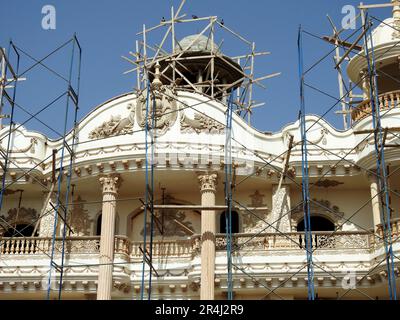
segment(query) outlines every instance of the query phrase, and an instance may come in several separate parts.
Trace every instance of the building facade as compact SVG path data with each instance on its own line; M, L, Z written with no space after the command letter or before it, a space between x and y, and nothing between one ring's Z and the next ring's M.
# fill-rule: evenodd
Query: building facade
M150 294L152 299L226 299L228 290L225 186L226 146L226 112L228 101L222 93L210 99L204 71L210 60L199 56L214 50L206 38L194 35L183 39L179 44L185 57L201 57L183 61L181 80L197 83L196 88L178 89L162 78L163 61L152 66L148 88L115 97L98 106L79 122L76 133L78 142L74 145L69 203L60 204L67 190L57 194L55 180L68 178L67 166L60 169L60 150L63 140L51 140L44 135L21 126L14 132L9 169L5 172L7 186L1 211L2 225L0 247L0 299L43 299L50 287L52 297L56 298L61 287L63 299L139 299ZM337 130L324 120L312 115L307 116L309 176L315 288L319 299L342 299L388 298L385 258L379 191L376 179L374 139L356 132L373 130L368 82L361 80L368 68L366 58L361 53L349 62L348 73L354 83L360 82L365 98L352 112L353 126L345 131ZM233 199L232 204L232 279L234 299L307 299L307 285L301 167L302 159L300 121L287 125L276 133L260 132L234 113L232 124ZM373 31L373 39L379 69L391 74L392 78L379 78L379 100L383 127L398 127L400 116L399 53L399 35L392 30L399 20L396 13ZM400 189L400 154L397 148L388 148L385 153L390 175L393 251L399 254L399 202L396 195ZM240 82L239 66L221 53L215 67L218 83L232 85L227 92ZM146 134L149 100L158 120L153 125L153 143L150 163ZM145 210L146 179L150 164L153 168L154 176L152 210ZM398 144L398 137L390 132L385 139L388 144ZM54 245L54 262L50 275L50 255ZM72 132L66 136L66 143L72 143ZM6 140L2 139L0 147L6 151ZM3 127L0 136L5 136L9 128ZM143 261L151 250L151 262ZM72 154L66 153L65 164ZM150 249L150 234L154 237ZM144 255L144 236L147 242ZM395 260L396 276L399 270ZM66 220L62 219L64 207Z

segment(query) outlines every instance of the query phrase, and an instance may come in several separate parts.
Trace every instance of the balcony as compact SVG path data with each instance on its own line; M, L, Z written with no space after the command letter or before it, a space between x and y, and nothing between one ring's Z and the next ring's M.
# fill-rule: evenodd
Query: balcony
M380 110L387 110L395 108L399 106L400 98L400 91L393 91L391 92L385 93L378 96ZM364 101L354 108L351 114L353 122L359 121L372 114L372 109L371 100L369 99Z
M265 234L234 234L232 241L232 251L245 254L261 252L281 251L289 254L304 254L305 238L305 233L295 232L282 234L275 233ZM357 250L371 250L381 242L372 232L337 232L333 233L323 232L314 232L312 236L312 247L317 251L329 251L336 250L353 252ZM0 243L0 256L19 256L23 255L34 256L44 255L50 256L52 248L52 238L30 237L32 238L1 238ZM158 240L153 242L153 257L193 257L199 254L201 246L200 235L195 235L190 238L179 240ZM99 255L100 237L95 237L66 237L64 250L66 255ZM115 236L115 254L122 255L133 260L141 260L143 254L141 250L143 242L132 242L124 236ZM216 250L221 252L226 250L226 236L219 233L216 237ZM400 236L400 218L392 222L392 236ZM62 251L62 238L56 238L54 246L55 254L60 255ZM146 250L150 250L149 243Z

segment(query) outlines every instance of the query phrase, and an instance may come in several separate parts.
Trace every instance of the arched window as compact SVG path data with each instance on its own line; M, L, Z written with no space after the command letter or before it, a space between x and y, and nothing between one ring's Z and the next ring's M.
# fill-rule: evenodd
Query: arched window
M34 236L32 234L34 230L34 226L26 224L18 224L14 227L16 228L11 228L7 229L3 236L4 237L30 237Z
M314 231L334 231L335 229L335 225L329 220L323 217L319 216L311 216L310 218L311 230ZM305 230L305 226L304 219L303 219L298 223L297 227L297 231L300 232L304 232Z
M232 233L239 233L239 216L237 212L236 211L232 211L231 214L231 229ZM227 232L226 227L226 214L228 214L224 211L220 216L220 233L225 233Z
M96 235L99 236L101 235L102 217L102 213L100 213L97 218L96 225ZM119 217L120 216L116 215L115 220L115 234L117 234L118 233Z

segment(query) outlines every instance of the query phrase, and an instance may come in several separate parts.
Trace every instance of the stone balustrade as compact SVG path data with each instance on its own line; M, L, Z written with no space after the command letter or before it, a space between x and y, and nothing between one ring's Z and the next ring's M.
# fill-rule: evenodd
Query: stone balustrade
M192 252L193 247L192 242L194 242L190 239L188 240L173 240L153 241L153 250L152 252L153 256L167 256L171 257L190 256ZM133 242L131 245L131 257L143 257L143 252L139 249L143 247L143 242ZM148 253L150 251L150 246L147 242L146 248Z
M283 251L304 250L305 244L305 233L295 232L293 233L276 233L253 235L255 234L237 234L233 235L232 244L233 251ZM369 232L337 232L333 233L321 232L313 232L312 239L312 248L324 250L334 249L347 250L369 249L376 243L375 236ZM0 255L47 255L51 253L52 238L48 237L46 238L40 237L31 237L27 238L0 238ZM195 235L190 238L178 240L154 240L152 253L154 257L191 257L200 253L200 235ZM67 237L65 241L65 254L99 254L100 237ZM116 236L114 244L115 253L129 256L134 259L141 259L143 254L142 250L143 242L131 242L126 236ZM226 236L223 234L216 234L216 251L222 251L226 250ZM399 235L400 219L392 222L392 231L393 235ZM62 249L62 238L56 238L55 245L55 250L56 254L60 254ZM150 246L147 242L147 251L150 252Z
M400 237L400 218L396 218L391 220L391 232L392 238L396 238ZM383 228L382 224L379 224L377 228L377 232L380 237L383 238Z
M268 251L305 250L305 234L301 232L295 232L293 233L284 233L262 234L257 236L246 234L235 235L233 238L232 248L235 250L248 251L264 250ZM373 238L373 234L366 232L337 232L333 233L323 232L312 232L312 247L315 249L369 249L371 246ZM218 235L216 241L218 251L226 249L226 237L223 235Z
M400 100L400 91L394 91L379 95L378 99L379 101L379 107L381 111L391 109L399 106ZM361 103L353 109L351 115L354 122L358 121L372 114L372 106L369 98Z
M12 238L0 238L0 255L47 255L51 254L52 246L52 237L25 237L23 238L16 237ZM83 253L85 254L89 253L99 254L99 247L100 237L67 237L65 240L64 250L67 255L72 253L77 254ZM63 252L62 251L62 238L55 238L54 248L56 254Z

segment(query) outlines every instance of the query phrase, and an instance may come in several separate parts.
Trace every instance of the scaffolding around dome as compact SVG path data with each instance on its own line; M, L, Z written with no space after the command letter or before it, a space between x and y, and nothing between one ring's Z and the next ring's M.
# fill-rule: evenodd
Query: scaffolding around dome
M251 123L252 110L265 104L254 100L254 85L265 89L263 81L280 75L280 72L255 77L255 58L270 54L270 52L256 52L256 44L250 41L227 26L223 19L216 16L186 18L186 14L181 13L186 0L183 0L176 11L171 7L171 16L168 20L163 17L158 25L148 28L144 24L142 31L136 34L143 39L136 41L136 52L129 52L131 57L122 57L136 67L125 72L125 74L137 72L136 90L140 91L146 88L146 78L153 79L155 72L155 65L159 64L161 68L160 76L163 84L167 84L173 90L177 89L190 91L206 95L210 100L215 99L227 104L227 98L235 90L235 98L231 101L235 107L235 112ZM244 51L235 56L228 56L223 53L224 38L217 44L217 39L227 33L235 39L235 48ZM176 39L179 28L188 28L194 25L202 30L197 34L188 35L182 39ZM150 43L150 37L157 32L161 32L162 37L161 43Z

